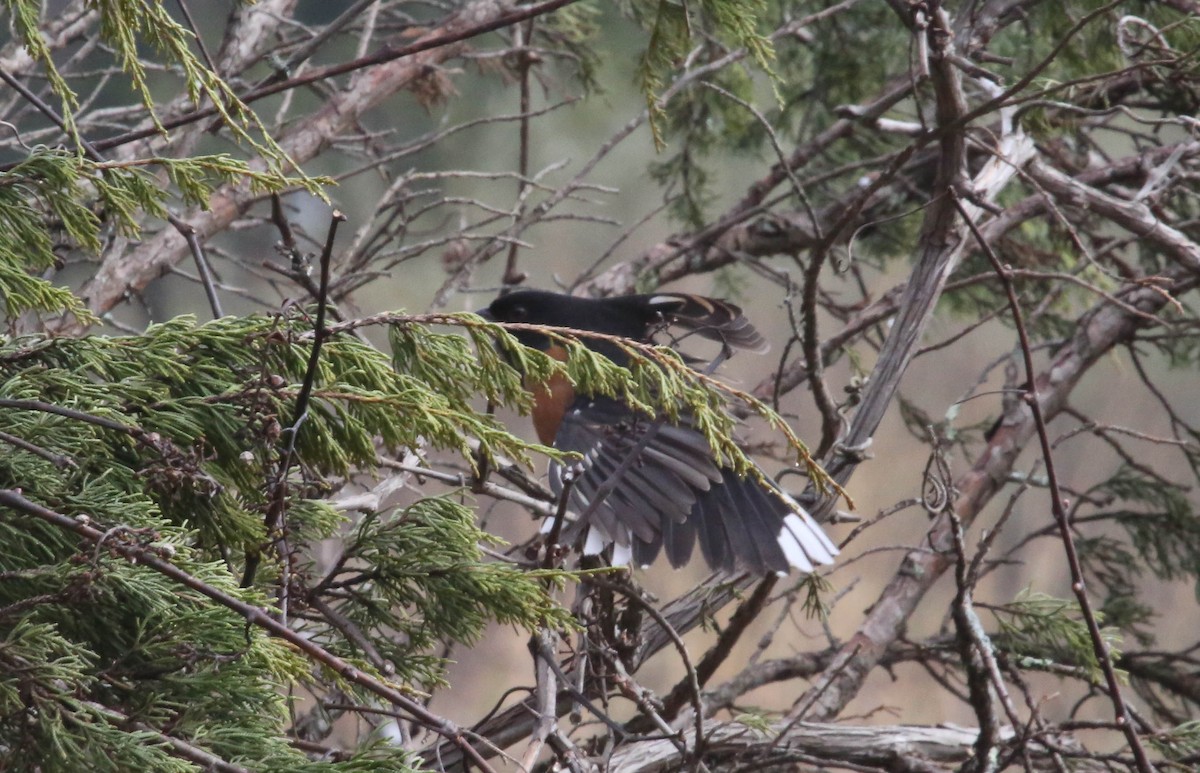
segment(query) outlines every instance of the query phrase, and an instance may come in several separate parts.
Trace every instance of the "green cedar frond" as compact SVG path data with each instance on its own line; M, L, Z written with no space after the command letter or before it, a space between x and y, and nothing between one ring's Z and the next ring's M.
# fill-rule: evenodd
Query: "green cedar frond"
M1123 467L1099 488L1120 501L1138 505L1137 509L1118 510L1110 514L1127 532L1138 555L1137 564L1148 569L1161 579L1168 580L1184 579L1192 581L1200 598L1200 520L1188 498L1180 488L1165 486L1159 481L1147 478L1128 466Z
M1162 731L1148 735L1147 741L1167 759L1181 763L1190 758L1194 761L1196 755L1200 750L1200 720L1192 720L1181 724L1167 731Z
M996 643L1004 649L1018 656L1023 667L1036 668L1039 663L1063 664L1083 669L1092 681L1100 681L1102 675L1087 627L1076 602L1065 600L1026 590L1021 592L1013 601L994 610L1002 632L995 638ZM1120 632L1115 628L1106 627L1100 630L1115 660L1119 657ZM1103 617L1097 613L1097 623L1104 624Z
M176 67L183 80L183 88L194 105L211 104L237 140L248 145L267 162L268 170L262 177L273 178L273 186L298 185L319 197L323 196L322 181L303 174L291 179L285 175L296 167L250 108L243 103L225 80L207 68L192 51L193 34L174 19L163 4L136 0L103 0L94 4L100 16L100 36L109 47L156 127L163 132L148 82L145 59L138 47L148 43L161 55L164 61ZM66 132L81 157L83 144L76 128L74 113L78 106L76 95L56 67L38 27L40 5L32 0L6 0L14 20L14 27L30 54L42 67L51 87L62 103L61 114ZM195 188L184 196L195 198Z
M5 0L11 15L14 32L21 40L30 57L40 64L51 89L59 98L61 102L60 113L65 120L67 133L74 139L78 137L74 121L74 114L78 106L77 97L55 65L50 50L42 36L39 26L42 8L40 0Z
M649 123L656 147L661 151L666 145L663 129L667 115L658 95L666 86L667 77L678 68L697 38L694 25L702 25L718 38L745 49L758 67L772 77L773 82L778 80L772 69L774 50L771 42L758 31L758 20L766 9L765 1L735 2L728 0L701 0L695 7L696 19L691 14L688 3L677 0L657 0L645 4L633 3L632 12L649 30L649 38L638 68L638 84L647 101L650 119Z
M572 576L559 571L531 572L502 563L482 561L480 544L497 541L476 527L474 510L447 495L422 499L407 508L388 514L373 514L363 519L349 538L339 584L345 601L335 604L338 611L365 631L381 634L370 638L381 643L381 655L419 670L418 681L432 687L440 682L440 661L416 661L413 656L443 640L475 643L491 620L533 630L542 625L568 629L574 625L569 613L548 599L543 581L563 582Z
M130 337L65 339L23 338L0 342L0 430L39 450L7 444L0 458L0 485L109 532L109 540L132 540L168 549L173 563L213 587L265 608L269 602L257 591L237 588L238 572L226 563L265 541L263 518L307 364L312 341L310 317L299 314L222 319L201 325L182 317ZM103 707L121 705L133 716L225 758L248 758L265 768L304 770L303 757L284 742L283 728L290 719L279 686L307 684L324 689L301 654L260 633L231 611L100 546L81 547L74 535L14 512L1 511L0 661L17 665L0 669L0 716L19 718L15 727L0 721L0 738L30 737L22 718L32 689L43 721L29 742L43 760L87 760L100 770L171 769L179 763L155 734L120 725ZM289 481L286 518L290 538L298 545L337 535L347 521L324 500L331 484L373 470L379 441L388 448L443 447L471 460L466 437L478 437L488 454L527 459L534 445L511 436L500 424L471 406L483 394L528 405L518 377L489 342L478 350L463 336L434 333L420 324L398 324L392 328L393 358L351 336L334 334L324 344L309 412L295 439L295 467ZM480 546L494 540L475 526L473 508L448 495L422 499L402 509L373 514L354 526L343 566L351 578L332 602L339 613L371 637L401 687L439 685L445 664L432 651L442 641L476 641L492 621L519 626L570 628L573 620L546 592L572 578L570 572L533 572L484 558ZM314 641L372 671L356 644L326 624L298 623ZM361 756L346 769L404 769L402 752ZM44 673L17 669L23 659L35 660ZM370 575L356 585L352 577L369 565ZM41 405L62 407L69 415L37 409Z
M690 25L685 4L672 0L657 0L650 16L650 35L638 69L638 84L645 97L650 116L649 126L656 146L660 151L666 145L662 130L665 113L657 95L665 86L666 75L674 69L685 56L692 37Z
M100 252L103 230L110 226L126 237L140 236L145 216L166 219L168 192L151 171L155 166L164 170L187 203L204 206L218 185L248 181L253 191L274 192L302 184L301 179L252 170L247 163L222 154L181 159L155 158L123 163L94 162L66 151L40 147L9 171L0 173L0 281L7 315L11 318L26 311L65 312L87 320L92 316L75 295L33 275L54 265L57 260L52 234L59 229L70 241L89 252Z

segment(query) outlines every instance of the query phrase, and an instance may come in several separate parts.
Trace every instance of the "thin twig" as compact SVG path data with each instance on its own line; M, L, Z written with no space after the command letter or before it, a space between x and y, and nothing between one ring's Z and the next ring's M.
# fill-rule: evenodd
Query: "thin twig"
M961 665L965 672L970 704L975 713L980 729L974 746L975 756L966 769L972 773L990 773L996 770L997 751L1000 741L1000 724L993 705L989 674L983 659L991 646L973 609L972 582L969 575L962 523L951 506L945 511L951 522L956 561L956 594L952 606L952 615ZM941 453L936 448L934 454Z
M5 398L0 398L0 408L37 411L59 415L68 418L126 434L149 448L159 448L164 441L143 429L136 426L127 425L115 420L100 416L42 401Z
M530 143L531 69L536 59L531 47L535 20L531 18L523 25L515 25L514 30L514 49L519 71L519 109L520 119L518 123L518 171L517 208L513 215L518 221L523 213L529 165ZM527 276L517 269L519 254L519 244L515 240L510 244L501 284L507 287L520 284Z
M191 13L186 0L177 0L177 3L184 18L188 26L191 31L202 56L209 70L214 74L218 74L218 70L215 62L204 42L201 32Z
M0 442L4 442L40 457L50 462L59 469L70 467L77 468L78 464L68 456L58 454L48 450L7 432L0 431Z
M241 103L247 105L272 95L420 53L470 39L556 10L579 0L549 0L530 6L522 6L482 23L427 37L409 45L396 48L388 46L370 55L337 64L319 68L281 82L263 85L239 96ZM95 143L96 149L105 150L157 135L163 130L167 131L218 115L216 107L198 109L163 122L161 128L151 127L132 131Z
M325 322L328 303L328 288L333 246L339 224L347 218L339 211L334 209L321 259L321 275L317 298L318 307L313 336L313 343L302 384L296 403L291 424L284 431L287 437L287 442L279 462L273 494L266 513L264 525L268 539L274 542L285 569L278 591L285 596L281 599L281 613L286 620L286 593L290 584L286 577L287 552L284 518L287 494L287 477L292 465L298 433L306 417L317 373L323 341L332 334ZM258 551L247 555L242 587L252 586L261 557Z
M700 660L693 673L689 672L682 681L676 684L663 700L662 715L670 722L687 700L695 701L694 690L705 686L719 667L728 657L736 643L751 623L757 619L768 602L772 590L778 581L778 576L773 574L763 579L748 598L734 612L729 622L721 631L716 641Z
M951 198L975 238L1003 284L1009 302L1021 349L1027 381L1024 402L1030 407L1040 444L1050 491L1052 512L1056 520L1072 577L1072 588L1087 626L1094 652L1105 678L1117 721L1121 727L1129 744L1140 773L1155 773L1131 721L1129 711L1124 701L1110 654L1091 605L1086 588L1083 571L1074 542L1053 458L1053 453L1037 387L1036 371L1033 361L1032 348L1015 288L1008 271L985 240L955 192L951 191Z
M224 316L212 272L195 228L174 215L168 213L167 220L184 238L188 245L196 264L198 273L214 318L217 319Z
M693 719L696 733L695 746L692 753L697 760L703 755L704 740L703 725L704 717L700 693L701 683L682 638L660 611L638 593L627 587L598 578L592 578L591 582L597 586L623 595L659 624L676 648L686 672L685 679L688 683L687 694L691 701L694 713Z
M333 246L339 224L347 219L344 214L335 209L332 213L325 246L320 259L320 279L316 294L317 313L314 329L314 339L301 389L295 407L290 431L289 450L294 448L296 434L307 414L309 402L315 382L323 342L330 334L325 323L328 307L328 295Z

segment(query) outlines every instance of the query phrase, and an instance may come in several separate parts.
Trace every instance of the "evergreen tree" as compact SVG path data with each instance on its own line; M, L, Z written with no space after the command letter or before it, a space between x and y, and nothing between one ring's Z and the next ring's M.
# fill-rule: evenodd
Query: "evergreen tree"
M1200 281L1200 219L1197 215L1200 7L1194 0L905 2L512 2L307 4L289 0L218 4L7 0L0 166L0 632L0 770L517 770L1193 770L1200 759L1200 527L1194 483L1200 468L1195 291ZM572 460L523 436L532 385L558 374L655 415L693 414L715 454L744 472L751 452L841 538L840 564L812 577L725 576L671 578L592 565L527 526L528 543L509 547L496 535L492 509L562 519L566 509L539 480L546 459ZM681 286L739 302L774 345L769 372L727 368L742 384L691 369L672 351L625 343L633 363L620 369L567 332L550 332L572 352L566 365L523 347L502 327L470 314L498 289L527 284L598 296ZM486 673L449 668L482 652L496 664ZM457 696L500 695L492 711ZM523 667L504 670L515 642Z

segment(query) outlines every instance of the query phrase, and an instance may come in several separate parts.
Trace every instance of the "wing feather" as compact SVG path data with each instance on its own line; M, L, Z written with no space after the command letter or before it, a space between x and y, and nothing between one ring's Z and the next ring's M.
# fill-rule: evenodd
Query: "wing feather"
M563 419L554 445L584 456L570 494L572 510L585 517L578 527L586 530L589 551L601 544L614 544L614 555L641 565L650 564L664 551L673 567L682 566L689 560L697 544L706 561L715 569L731 571L738 567L759 573L786 573L791 566L810 573L817 564L830 564L838 549L797 503L767 480L755 475L740 476L730 468L717 466L704 435L685 423L676 425L631 418L622 404L605 398L580 398ZM563 466L552 462L550 481L555 493L563 492Z

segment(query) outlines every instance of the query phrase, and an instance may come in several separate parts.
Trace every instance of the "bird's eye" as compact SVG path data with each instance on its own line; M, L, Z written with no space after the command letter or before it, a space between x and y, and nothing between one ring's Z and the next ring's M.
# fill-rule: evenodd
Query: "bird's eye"
M528 308L522 305L515 305L510 310L510 321L517 322L525 320L529 315Z

